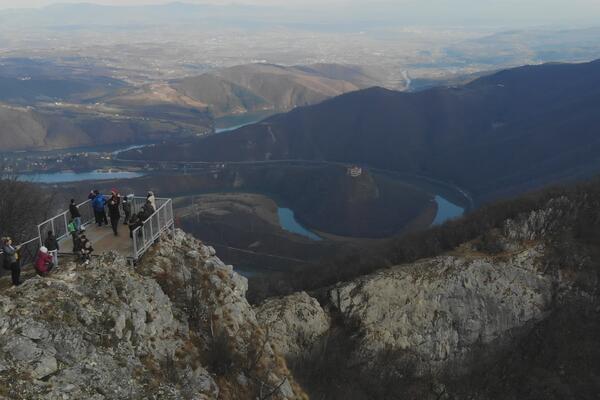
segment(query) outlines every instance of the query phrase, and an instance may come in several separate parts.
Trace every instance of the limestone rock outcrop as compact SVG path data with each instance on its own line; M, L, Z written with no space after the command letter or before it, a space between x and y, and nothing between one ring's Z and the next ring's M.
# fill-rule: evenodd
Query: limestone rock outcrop
M285 357L297 357L310 351L319 338L330 329L330 318L320 305L318 301L303 291L286 297L268 299L256 309L257 316L260 323L267 331L271 342Z
M272 347L245 298L246 280L216 258L214 250L177 230L172 238L166 238L146 255L136 267L129 266L124 258L111 253L95 260L88 266L62 262L57 271L45 278L33 277L21 285L0 292L0 398L13 399L233 399L254 398L260 393L272 393L270 399L301 399L302 392L292 379L282 358ZM226 373L219 369L224 365Z
M368 359L379 352L393 350L403 351L412 356L420 373L436 373L451 365L457 373L476 347L500 340L513 332L543 319L552 301L552 280L541 273L539 260L543 249L535 247L518 252L505 259L494 259L490 257L472 257L456 255L443 256L393 268L337 286L330 291L331 304L347 318L356 319L364 331L360 352Z

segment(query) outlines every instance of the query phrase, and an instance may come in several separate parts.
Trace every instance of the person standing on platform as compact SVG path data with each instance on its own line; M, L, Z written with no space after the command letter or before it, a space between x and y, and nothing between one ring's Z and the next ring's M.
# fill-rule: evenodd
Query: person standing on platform
M118 236L118 225L120 217L119 205L118 198L118 196L116 200L114 197L116 196L113 196L108 202L109 215L111 222L112 229L115 236Z
M154 210L153 212L156 211L156 201L155 196L153 192L154 191L149 191L147 195L147 201L149 201L152 206Z
M92 202L93 207L95 215L96 222L100 228L101 225L102 227L102 223L108 225L108 221L106 215L105 208L106 204L106 200L102 194L98 190L94 191L95 196Z
M75 225L76 230L80 231L81 223L81 215L79 210L76 204L75 203L75 199L71 199L69 209L71 216L72 219Z
M131 218L131 204L129 201L127 196L122 197L122 209L124 213L124 225L128 224Z
M11 276L13 285L17 286L22 283L20 279L21 272L19 252L20 248L19 246L13 246L12 238L8 237L4 239L2 248L4 257L4 262L8 265L11 272Z

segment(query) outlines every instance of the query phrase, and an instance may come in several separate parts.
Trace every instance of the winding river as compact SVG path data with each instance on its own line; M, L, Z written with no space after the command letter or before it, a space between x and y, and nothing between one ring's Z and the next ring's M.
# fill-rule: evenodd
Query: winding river
M285 230L308 238L315 241L320 241L323 239L317 235L300 224L296 219L293 210L286 208L279 207L278 210L279 221L281 228Z
M432 226L440 225L449 220L461 217L465 213L465 209L453 203L439 195L436 195L435 200L438 205L438 209L437 214L432 224Z

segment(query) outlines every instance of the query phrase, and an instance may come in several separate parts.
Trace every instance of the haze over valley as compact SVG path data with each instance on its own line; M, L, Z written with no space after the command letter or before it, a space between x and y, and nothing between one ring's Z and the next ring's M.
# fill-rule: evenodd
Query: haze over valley
M97 4L66 0L1 0L0 5L0 266L0 399L103 400L155 399L250 400L577 400L598 399L600 390L600 3L595 0L327 0L187 0L96 0Z
M298 24L307 17L283 6L198 5L177 3L161 5L116 7L87 4L61 4L39 9L0 10L2 47L0 57L0 145L5 152L2 163L5 172L31 174L26 178L60 185L62 170L88 171L89 177L109 178L115 170L146 176L138 179L158 191L180 199L182 222L200 237L220 245L296 258L299 252L252 239L248 233L233 234L237 226L214 216L230 213L191 207L198 196L212 205L236 203L235 195L220 203L221 193L251 193L268 198L249 197L238 204L275 202L281 210L289 208L303 227L334 243L374 240L423 229L490 201L555 182L587 177L598 172L591 127L599 63L584 63L600 56L599 28L589 24L532 24L464 23L455 26L415 17L411 23L366 13L360 22L349 24L340 16L321 16L309 24ZM264 236L289 237L273 219L269 217ZM239 221L257 218L248 208L234 208ZM525 64L551 62L581 62L510 69ZM126 189L142 188L139 183L112 182ZM567 136L574 122L587 128Z

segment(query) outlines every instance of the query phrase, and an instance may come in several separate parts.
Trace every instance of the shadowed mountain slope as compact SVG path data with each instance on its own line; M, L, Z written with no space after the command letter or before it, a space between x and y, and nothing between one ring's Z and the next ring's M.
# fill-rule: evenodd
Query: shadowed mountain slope
M600 139L598 128L600 124L600 61L581 64L549 64L512 69L479 79L465 86L449 88L438 88L416 93L402 93L379 88L373 88L344 95L314 106L300 108L228 134L209 137L194 146L176 147L153 153L150 149L136 157L157 159L225 161L257 161L269 159L301 159L364 163L380 168L426 175L453 182L473 192L480 200L513 193L568 178L588 176L600 171Z

